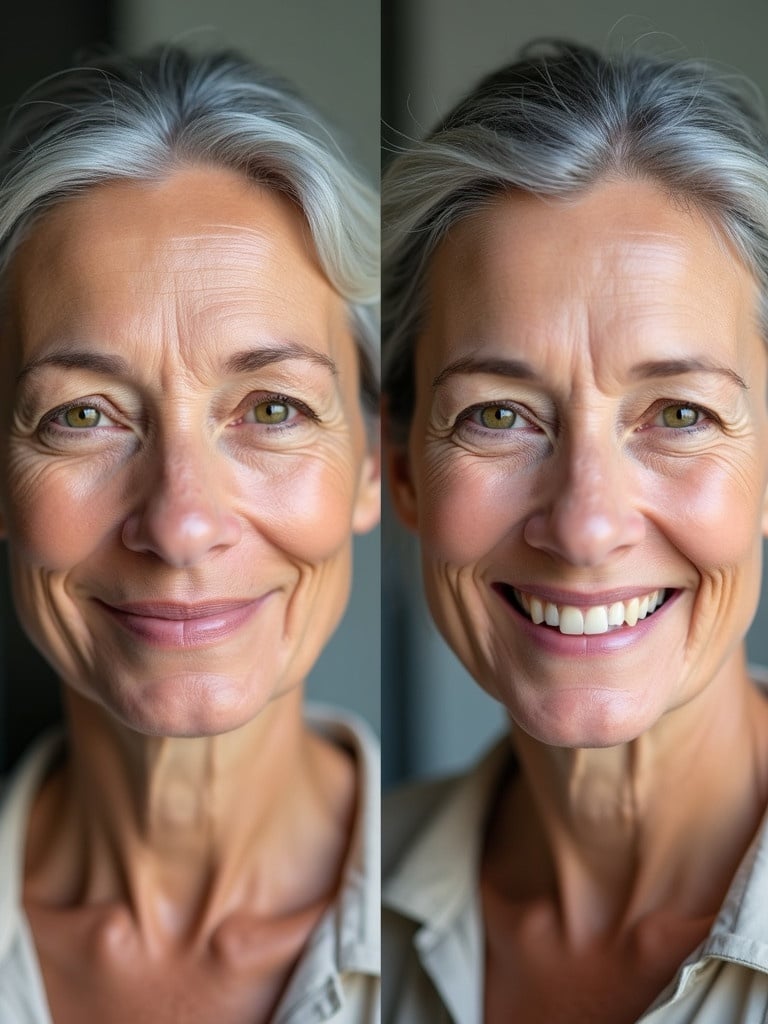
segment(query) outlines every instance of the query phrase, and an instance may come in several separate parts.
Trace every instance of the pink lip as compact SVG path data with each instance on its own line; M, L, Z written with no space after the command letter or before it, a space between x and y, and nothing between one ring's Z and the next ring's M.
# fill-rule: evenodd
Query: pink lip
M170 602L136 602L113 605L98 601L99 605L128 632L151 644L164 647L179 648L201 647L214 644L228 638L243 626L263 603L267 596L253 600L208 602L197 604L182 604Z
M567 657L592 656L618 653L646 640L649 634L665 619L668 609L674 606L683 591L679 590L673 591L662 606L650 616L640 621L633 627L625 626L604 634L575 636L562 634L557 629L534 624L530 619L519 611L505 596L501 588L493 587L495 592L531 643L549 653ZM623 591L631 597L651 591ZM590 603L609 603L589 595ZM571 600L552 602L576 604L571 593ZM525 589L525 593L535 593L538 597L539 591Z

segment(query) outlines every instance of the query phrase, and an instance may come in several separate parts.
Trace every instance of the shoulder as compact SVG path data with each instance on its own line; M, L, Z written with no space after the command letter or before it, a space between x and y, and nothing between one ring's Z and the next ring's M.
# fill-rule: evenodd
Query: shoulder
M409 783L386 794L383 803L382 873L385 879L417 857L430 874L436 869L435 854L441 854L439 862L443 867L462 859L461 853L476 853L490 804L502 774L513 758L509 737L504 736L483 754L480 760L461 773Z
M424 922L422 916L415 913L413 917L403 912L403 898L392 898L390 881L404 869L406 873L414 851L423 837L429 834L439 810L449 804L451 795L460 783L460 777L448 777L416 782L401 787L384 796L382 810L382 874L384 893L381 922L383 977L382 1006L384 1024L397 1024L407 1020L419 1024L441 1020L443 1011L431 982L421 967L414 944L415 936ZM414 896L414 912L421 896L417 883L409 892Z
M460 985L463 992L474 993L482 962L482 943L477 900L479 864L487 815L499 781L510 762L511 748L507 736L487 752L478 763L462 774L410 784L384 797L382 854L383 902L382 916L383 966L383 1018L386 1024L435 1024L450 1019L440 992ZM447 951L458 948L462 948L462 964L457 966ZM443 950L438 963L432 954L438 946ZM429 971L423 959L429 956Z
M31 805L45 775L63 749L62 734L57 730L38 739L15 769L10 778L2 780L0 796L0 906L0 1022L45 1022L49 1020L34 947L23 913L22 898L24 845Z
M437 807L442 805L459 783L461 777L451 777L424 780L408 784L384 795L382 809L382 873L385 878L398 863L408 850L415 835L422 831Z

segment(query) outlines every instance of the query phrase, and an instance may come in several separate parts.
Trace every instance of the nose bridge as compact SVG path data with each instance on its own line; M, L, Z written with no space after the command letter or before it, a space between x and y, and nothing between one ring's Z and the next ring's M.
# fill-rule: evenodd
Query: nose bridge
M582 427L569 435L557 453L550 487L547 493L546 506L533 516L527 527L527 539L535 546L549 550L575 565L591 565L600 563L615 550L638 542L644 535L644 520L633 500L631 480L620 445L606 425Z
M151 457L152 465L142 483L140 502L124 524L123 540L130 549L152 552L170 564L181 567L194 564L215 548L235 543L239 532L236 519L227 502L225 482L221 478L223 457L212 449L206 438L189 427L174 427L163 432L157 439Z
M564 476L564 485L555 490L555 506L560 508L568 516L586 517L588 521L596 517L605 516L618 497L617 491L622 485L621 475L616 470L616 455L610 442L601 443L592 436L579 439L573 439L566 450L566 464Z

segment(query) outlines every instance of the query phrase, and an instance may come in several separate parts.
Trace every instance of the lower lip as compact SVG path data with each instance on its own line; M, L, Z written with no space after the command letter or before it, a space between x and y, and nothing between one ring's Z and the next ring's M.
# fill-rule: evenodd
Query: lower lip
M500 591L493 588L496 595L504 604L524 633L536 646L550 653L568 657L582 657L620 653L641 642L666 618L666 613L677 601L682 592L678 590L673 592L659 609L632 627L626 625L602 634L592 635L564 635L556 628L535 624L515 607Z
M129 613L100 602L102 607L129 633L154 646L179 649L189 649L210 646L227 639L243 627L257 611L266 598L260 598L255 601L233 607L229 610L202 617L177 620Z

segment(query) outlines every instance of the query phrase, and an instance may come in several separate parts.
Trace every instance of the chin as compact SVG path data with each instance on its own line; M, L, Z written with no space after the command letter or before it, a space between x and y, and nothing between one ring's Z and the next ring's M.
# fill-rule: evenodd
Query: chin
M516 701L506 709L515 727L521 729L534 739L549 746L574 749L609 748L632 742L651 729L660 717L660 709L643 704L634 694L609 690L587 688L539 699L535 705L526 707Z
M258 716L275 695L271 688L258 685L258 680L234 678L228 675L187 671L135 685L123 683L107 689L101 688L98 695L89 694L110 714L131 730L146 736L188 738L216 736L237 730Z

